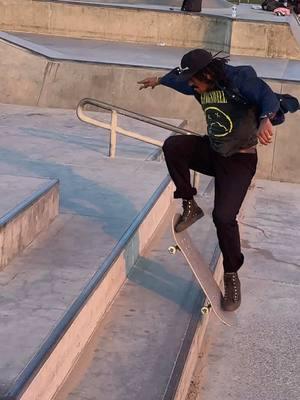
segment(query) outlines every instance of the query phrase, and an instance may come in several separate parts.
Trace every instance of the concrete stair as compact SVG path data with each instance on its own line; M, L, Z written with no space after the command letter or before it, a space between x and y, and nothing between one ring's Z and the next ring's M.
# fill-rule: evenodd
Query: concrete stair
M1 126L1 181L4 186L10 181L5 171L12 171L18 183L14 183L14 193L19 196L14 203L20 203L20 199L30 197L31 189L39 188L38 183L43 182L38 176L56 176L60 179L61 201L60 216L0 272L1 295L0 300L0 399L39 399L52 399L74 366L99 322L122 286L139 256L144 250L171 203L173 188L164 165L156 161L145 161L153 151L154 147L129 140L120 140L116 159L108 159L106 137L99 129L86 127L74 122L75 115L72 111L36 109L21 107L3 106ZM13 203L8 197L2 204L3 214L7 214L7 205ZM21 185L24 173L32 175ZM134 124L124 121L131 130ZM127 158L129 154L138 158Z
M42 231L47 230L50 224L58 214L59 206L59 185L58 180L50 180L27 177L19 177L8 175L2 175L0 183L1 196L0 211L0 246L1 250L0 259L0 270L4 268L13 258L21 253Z
M182 255L171 256L166 249L173 241L170 226L174 208L174 204L161 221L151 241L138 259L113 303L101 321L71 374L54 400L73 400L88 399L115 400L119 399L130 400L184 399L188 389L192 370L197 360L203 334L209 317L201 318L200 309L205 299ZM216 246L216 237L211 219L208 214L192 230L193 238L213 270L217 267ZM208 213L212 194L200 196L199 200ZM195 340L195 347L191 346ZM216 274L220 272L218 267Z
M111 342L111 350L100 347L104 353L112 351L108 376L116 390L114 395L107 385L108 399L117 398L121 389L123 398L151 398L150 385L156 384L156 390L153 394L166 392L175 394L180 382L176 377L181 376L184 366L182 358L186 359L199 321L199 310L205 299L196 285L189 269L183 266L183 259L168 255L167 246L173 243L170 232L170 220L175 208L170 207L173 187L166 178L137 216L106 258L112 245L111 239L105 242L98 220L63 213L54 221L48 231L43 233L0 274L1 295L0 314L6 324L1 328L0 399L28 399L51 400L59 389L59 397L70 387L63 384L74 367L76 375L78 359L85 358L89 350L85 347L93 335L99 337L99 328L104 342L110 337L114 336L115 344ZM210 217L202 219L202 229L195 229L194 239L198 241L207 261L215 268L217 259L215 252L216 240ZM209 187L200 200L208 213L211 202L209 179L204 177L203 187ZM165 362L157 370L161 357L160 349L166 345ZM85 371L90 380L102 365L93 366L92 371ZM121 384L129 373L132 378L132 387ZM151 363L145 370L146 376L137 373L147 361ZM143 384L151 376L154 381ZM100 267L92 274L97 262ZM107 374L103 374L103 380L107 380ZM187 385L188 379L180 385ZM123 368L118 357L123 360ZM139 389L133 392L133 386ZM132 367L124 368L132 363ZM128 318L132 314L135 318ZM123 346L124 339L127 345Z

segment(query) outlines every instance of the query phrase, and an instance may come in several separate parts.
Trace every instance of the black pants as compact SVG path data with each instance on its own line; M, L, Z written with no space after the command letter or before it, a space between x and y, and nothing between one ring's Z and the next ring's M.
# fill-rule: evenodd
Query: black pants
M172 136L167 139L163 145L163 149L167 166L171 177L175 184L176 188L174 195L175 198L191 199L197 193L196 189L191 186L190 179L190 169L194 170L207 175L215 177L215 194L213 214L213 220L216 227L219 243L223 256L224 272L235 272L242 266L244 258L241 252L240 238L238 225L236 218L256 170L257 160L257 153L238 153L228 157L224 157L211 149L207 135L203 137L191 135L186 136Z
M201 12L202 8L202 0L184 0L181 7L181 11L196 12Z

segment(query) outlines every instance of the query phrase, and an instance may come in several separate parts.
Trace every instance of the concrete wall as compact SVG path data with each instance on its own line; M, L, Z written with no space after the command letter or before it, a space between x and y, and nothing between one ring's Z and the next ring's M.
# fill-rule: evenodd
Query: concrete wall
M229 51L229 47L231 32L231 20L212 16L196 16L173 12L156 11L128 8L82 5L78 4L68 4L21 0L23 6L27 2L26 7L19 7L20 0L0 0L0 30L7 31L16 31L84 38L90 38L115 41L162 44L179 47L203 47L218 51L219 50Z
M286 23L273 23L253 21L233 21L232 26L231 48L229 53L236 55L244 55L261 57L282 58L300 60L300 47L292 32L290 25Z
M206 133L206 126L201 108L193 97L185 96L162 86L158 87L154 90L138 90L137 81L147 76L160 75L166 71L150 69L63 61L59 62L48 61L46 58L31 54L29 51L20 49L0 41L0 56L3 61L0 65L0 75L6 78L2 80L0 95L0 102L44 107L75 108L81 98L88 97L97 99L151 116L183 119L187 119L189 128L202 133ZM300 112L287 116L287 122L276 129L273 144L266 147L259 146L260 158L258 176L270 179L300 182L300 159L298 154L300 149L300 136L298 132L300 124ZM281 83L277 81L269 81L274 91L293 94L300 98L300 83Z
M300 60L300 45L295 39L288 23L277 23L241 20L233 21L229 18L216 16L184 14L176 12L128 8L113 6L96 6L89 5L54 3L46 1L28 0L0 0L0 30L27 32L82 38L90 38L115 41L142 43L162 44L179 47L204 47L215 51L222 50L235 54L285 58Z

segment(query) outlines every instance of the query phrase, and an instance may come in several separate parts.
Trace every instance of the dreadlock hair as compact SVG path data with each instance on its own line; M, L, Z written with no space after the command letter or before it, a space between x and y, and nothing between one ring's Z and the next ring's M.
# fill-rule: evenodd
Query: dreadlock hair
M208 82L219 82L217 83L225 87L228 82L225 72L225 70L224 66L228 63L229 59L228 57L218 57L214 56L213 60L204 68L198 72L194 75L197 79ZM208 75L210 75L210 78L207 78Z

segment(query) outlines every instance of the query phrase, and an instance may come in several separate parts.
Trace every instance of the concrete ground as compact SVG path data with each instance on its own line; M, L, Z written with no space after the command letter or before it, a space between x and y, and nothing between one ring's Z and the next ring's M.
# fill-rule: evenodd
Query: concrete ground
M208 326L203 350L192 382L187 400L255 400L295 400L299 399L300 385L300 341L299 337L300 321L300 252L299 248L300 236L299 230L300 218L300 185L262 180L257 180L255 191L246 206L241 223L242 244L246 261L240 273L242 288L242 304L238 313L238 328L228 329L220 325L216 319L212 318Z

